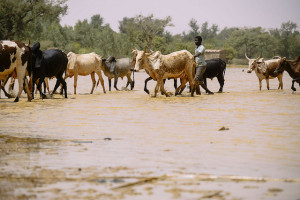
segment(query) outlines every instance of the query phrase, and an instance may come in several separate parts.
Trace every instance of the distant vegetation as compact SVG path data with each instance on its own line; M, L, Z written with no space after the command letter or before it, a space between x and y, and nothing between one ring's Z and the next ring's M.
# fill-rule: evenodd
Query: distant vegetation
M92 16L90 20L84 19L80 20L73 26L60 26L60 17L66 14L68 8L65 4L66 0L55 0L57 1L43 0L38 1L32 0L0 0L0 39L20 40L26 43L30 40L32 44L39 41L44 49L53 47L61 49L67 52L72 51L76 53L84 53L95 52L105 57L112 55L118 57L131 56L131 48L158 50L165 54L179 50L186 49L194 53L194 36L199 35L203 36L203 43L207 49L225 49L228 62L240 62L236 64L242 64L245 52L247 52L248 57L257 57L261 55L266 58L270 58L274 56L284 56L289 59L293 59L300 54L300 34L297 30L297 24L293 22L289 21L282 24L280 29L265 29L261 27L250 28L246 27L226 27L221 31L217 24L210 25L206 22L200 25L196 19L191 19L189 23L190 28L189 32L174 35L166 31L166 27L173 26L171 17L160 19L156 18L152 15L146 16L138 15L132 18L124 17L119 23L119 32L116 32L111 29L109 24L104 24L104 20L100 14Z

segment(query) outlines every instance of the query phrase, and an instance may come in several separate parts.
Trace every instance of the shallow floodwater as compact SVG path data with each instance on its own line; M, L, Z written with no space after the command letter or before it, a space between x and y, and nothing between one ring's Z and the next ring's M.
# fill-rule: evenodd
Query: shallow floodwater
M277 90L278 82L277 78L269 81L271 90L267 91L265 80L260 92L256 75L243 72L241 68L226 68L224 92L211 95L204 94L193 97L185 90L183 95L168 97L159 94L155 99L143 91L144 81L147 76L144 72L135 73L135 87L133 91L125 90L126 78L119 80L118 87L123 91L108 91L108 83L105 77L106 95L99 84L93 95L89 94L92 86L90 76L78 77L77 95L73 94L73 78L68 80L68 100L56 93L53 99L39 99L39 95L31 102L27 102L27 96L23 93L19 103L15 103L1 94L0 107L0 199L152 199L264 199L300 199L300 89L297 84L297 93L291 93L291 79L286 72L283 79L284 90ZM215 92L220 88L217 79L208 80L208 87ZM174 93L173 80L167 80L165 89ZM156 82L150 80L148 87L152 94ZM50 89L53 89L56 80L50 80Z

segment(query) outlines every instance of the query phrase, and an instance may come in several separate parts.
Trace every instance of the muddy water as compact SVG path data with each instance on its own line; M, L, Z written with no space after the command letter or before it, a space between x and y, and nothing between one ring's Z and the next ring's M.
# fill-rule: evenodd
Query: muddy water
M56 94L53 99L36 99L28 103L24 93L19 103L13 103L13 99L5 99L2 92L0 102L0 199L206 199L300 199L300 92L291 93L291 79L288 74L284 75L284 90L277 90L278 84L277 79L270 80L271 91L266 91L266 83L263 81L263 90L259 91L258 81L255 74L247 74L240 68L230 68L226 70L224 93L212 95L203 94L192 98L186 90L181 96L167 98L161 95L154 99L143 91L143 84L147 75L143 73L135 73L136 88L132 91L108 91L107 79L105 81L107 93L103 94L101 86L97 88L94 94L90 95L91 85L90 77L79 77L77 95L73 95L73 79L68 79L68 100ZM219 86L216 79L208 81L208 87L214 91L218 91ZM166 86L167 90L173 92L173 81L167 81ZM120 89L126 84L125 78L117 83ZM148 87L153 94L154 82L149 82ZM50 84L52 90L56 81L51 79Z

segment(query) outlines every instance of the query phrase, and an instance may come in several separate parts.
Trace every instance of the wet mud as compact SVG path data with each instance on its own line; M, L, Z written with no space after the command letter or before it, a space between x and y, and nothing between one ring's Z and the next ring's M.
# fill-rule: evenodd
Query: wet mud
M261 92L255 74L248 74L240 68L229 68L226 70L224 92L211 95L203 94L192 98L186 89L182 95L167 97L159 94L155 99L143 91L144 81L147 76L144 72L135 73L135 87L133 91L125 89L126 79L118 81L119 90L108 91L108 84L105 78L107 94L103 94L101 86L97 88L94 94L89 94L93 83L89 76L78 78L77 95L73 94L73 79L67 79L68 87L68 100L64 98L56 93L52 99L40 99L38 94L32 102L27 102L27 96L23 93L19 103L13 103L13 99L7 99L1 93L0 109L0 199L110 199L114 200L123 199L127 200L142 199L215 199L219 200L256 199L300 199L300 88L295 94L290 90L291 79L286 72L283 78L284 90L277 90L279 80L271 79L269 92L264 81ZM219 89L219 83L215 80L208 80L208 88L215 92ZM169 79L166 83L166 90L174 94L173 81ZM148 88L153 95L155 82L149 82ZM50 80L50 89L54 88L55 80Z

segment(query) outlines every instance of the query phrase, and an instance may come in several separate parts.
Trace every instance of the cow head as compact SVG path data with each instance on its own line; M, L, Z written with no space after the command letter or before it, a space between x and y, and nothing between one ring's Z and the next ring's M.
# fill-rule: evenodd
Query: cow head
M274 74L277 75L281 73L285 70L287 64L286 57L282 57L284 58L280 58L280 60L278 62L279 64L277 68L275 69Z
M40 49L40 43L38 42L36 43L30 48L32 53L32 67L35 68L39 67L42 61L42 51Z
M144 51L140 51L136 49L131 51L134 53L133 62L134 64L135 62L134 66L134 70L136 71L139 71L140 69L144 69L144 65L146 60L146 49L145 47Z
M251 59L247 57L246 53L245 52L245 56L248 61L248 66L249 66L247 70L247 73L251 73L257 66L257 64L261 61L260 59L260 55L259 57L255 59Z
M102 67L105 68L107 68L105 69L112 73L115 71L116 62L117 62L115 58L116 57L110 56L106 59L104 57L102 60Z

